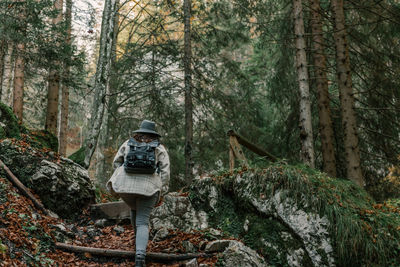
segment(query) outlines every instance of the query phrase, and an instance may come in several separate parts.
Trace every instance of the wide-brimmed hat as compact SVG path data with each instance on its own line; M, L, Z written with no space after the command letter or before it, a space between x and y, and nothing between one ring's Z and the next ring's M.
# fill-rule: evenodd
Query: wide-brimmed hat
M156 132L155 126L155 122L147 120L143 120L140 126L140 129L133 131L133 133L146 133L153 134L158 136L162 136L160 134Z

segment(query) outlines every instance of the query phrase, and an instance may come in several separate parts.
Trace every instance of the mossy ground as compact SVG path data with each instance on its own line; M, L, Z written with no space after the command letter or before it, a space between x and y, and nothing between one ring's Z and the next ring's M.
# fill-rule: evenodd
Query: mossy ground
M263 254L267 254L268 261L283 267L285 259L278 258L276 254L271 256L271 251L264 251L260 240L265 236L283 250L287 248L287 244L275 233L281 231L280 227L270 223L264 223L265 218L260 217L251 209L251 205L233 194L233 177L240 174L245 178L254 179L254 195L262 194L269 198L278 190L286 192L287 196L294 200L300 208L306 206L304 209L327 217L330 222L329 231L335 252L335 259L337 266L400 266L400 208L392 203L377 204L367 192L350 181L336 178L331 178L322 173L303 166L294 166L283 164L273 164L267 168L246 171L240 170L231 176L228 172L214 176L215 184L227 199L220 202L218 213L211 217L214 225L233 235L240 237L251 246ZM245 218L251 218L249 225L249 233L244 233L242 229ZM299 245L294 244L294 248Z
M58 140L56 136L49 132L45 130L30 130L29 132L29 136L31 140L31 145L40 148L47 148L52 150L53 151L57 152L58 150Z

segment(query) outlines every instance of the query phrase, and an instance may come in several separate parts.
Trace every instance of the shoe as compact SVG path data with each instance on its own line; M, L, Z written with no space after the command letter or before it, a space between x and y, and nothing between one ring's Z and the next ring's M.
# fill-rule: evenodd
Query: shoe
M135 262L135 266L138 267L145 267L145 258L142 256L138 256L137 258L136 256Z

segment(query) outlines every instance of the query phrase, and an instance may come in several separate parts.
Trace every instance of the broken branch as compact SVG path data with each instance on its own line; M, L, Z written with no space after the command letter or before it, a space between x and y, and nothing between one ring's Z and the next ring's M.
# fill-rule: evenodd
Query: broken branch
M25 196L31 200L36 208L40 209L42 211L47 215L52 216L54 217L55 215L45 208L41 202L33 195L25 185L20 182L20 181L10 170L4 163L4 162L0 160L0 167L4 169L6 173L6 176L11 183Z

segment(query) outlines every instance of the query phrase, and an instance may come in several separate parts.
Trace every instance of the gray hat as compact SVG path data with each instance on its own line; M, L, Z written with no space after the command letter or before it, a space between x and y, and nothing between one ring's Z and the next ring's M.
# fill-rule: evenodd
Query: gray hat
M140 126L140 129L133 131L133 133L146 133L153 134L158 136L162 136L160 134L155 131L155 122L154 122L147 120L143 120Z

